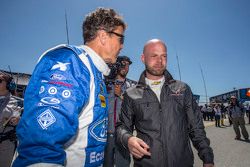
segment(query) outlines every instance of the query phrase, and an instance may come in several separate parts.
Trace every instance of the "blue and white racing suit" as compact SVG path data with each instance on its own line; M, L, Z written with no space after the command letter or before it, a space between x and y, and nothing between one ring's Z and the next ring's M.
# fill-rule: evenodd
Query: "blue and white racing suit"
M66 45L60 45L42 54L40 59L33 73L28 86L26 90L24 102L24 111L17 129L17 133L19 142L18 149L18 155L13 164L14 167L22 167L41 163L56 164L71 167L87 166L85 167L101 166L103 162L107 133L107 115L108 117L107 95L105 85L103 81L103 75L109 74L109 69L105 62L90 48L84 45L79 47Z

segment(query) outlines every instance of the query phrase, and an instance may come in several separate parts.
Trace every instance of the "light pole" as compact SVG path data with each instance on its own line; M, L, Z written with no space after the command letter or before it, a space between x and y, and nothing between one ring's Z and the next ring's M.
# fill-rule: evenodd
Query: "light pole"
M200 63L200 68L202 76L204 86L205 92L206 104L208 104L208 101L207 96L208 98L207 94L207 90L204 76L203 71Z
M66 8L65 11L65 16L66 30L67 40L67 44L69 44L69 37L68 32L68 28L67 15Z
M180 69L179 60L177 52L176 51L176 56L177 60L178 68L180 80L181 82L181 73Z

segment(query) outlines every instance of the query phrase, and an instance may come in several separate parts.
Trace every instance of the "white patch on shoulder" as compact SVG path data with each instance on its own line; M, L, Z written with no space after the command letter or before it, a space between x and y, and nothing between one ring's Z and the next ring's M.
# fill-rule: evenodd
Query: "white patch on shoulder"
M56 122L56 119L52 113L48 108L47 110L46 110L38 116L37 120L39 124L42 128L42 129L46 129L51 125Z

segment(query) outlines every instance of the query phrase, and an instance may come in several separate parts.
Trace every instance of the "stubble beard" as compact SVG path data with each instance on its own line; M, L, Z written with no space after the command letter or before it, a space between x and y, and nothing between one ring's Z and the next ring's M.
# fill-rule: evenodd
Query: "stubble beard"
M145 64L146 70L150 75L157 76L163 76L164 74L165 68L163 68L159 70L155 70L152 68L146 65Z
M127 72L124 72L123 69L121 69L118 74L123 78L126 78L127 74Z

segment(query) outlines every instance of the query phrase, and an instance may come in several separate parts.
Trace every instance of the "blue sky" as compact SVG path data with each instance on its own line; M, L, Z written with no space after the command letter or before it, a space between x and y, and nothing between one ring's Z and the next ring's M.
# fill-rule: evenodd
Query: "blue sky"
M133 62L128 77L137 81L145 66L141 63L140 57L144 43L150 39L155 38L161 39L167 43L168 49L168 69L176 79L180 79L176 55L178 54L181 74L181 80L187 83L191 86L193 93L202 95L201 100L204 101L205 92L200 67L202 67L206 83L208 96L213 96L238 88L250 87L249 53L250 45L250 0L35 0L1 0L0 5L0 37L1 57L0 69L8 70L8 64L14 72L32 73L33 70L39 57L44 51L56 45L67 42L65 26L65 8L68 16L69 38L70 44L79 45L83 43L81 29L82 21L85 15L98 7L108 7L113 8L121 14L128 25L124 47L121 54L129 56Z

